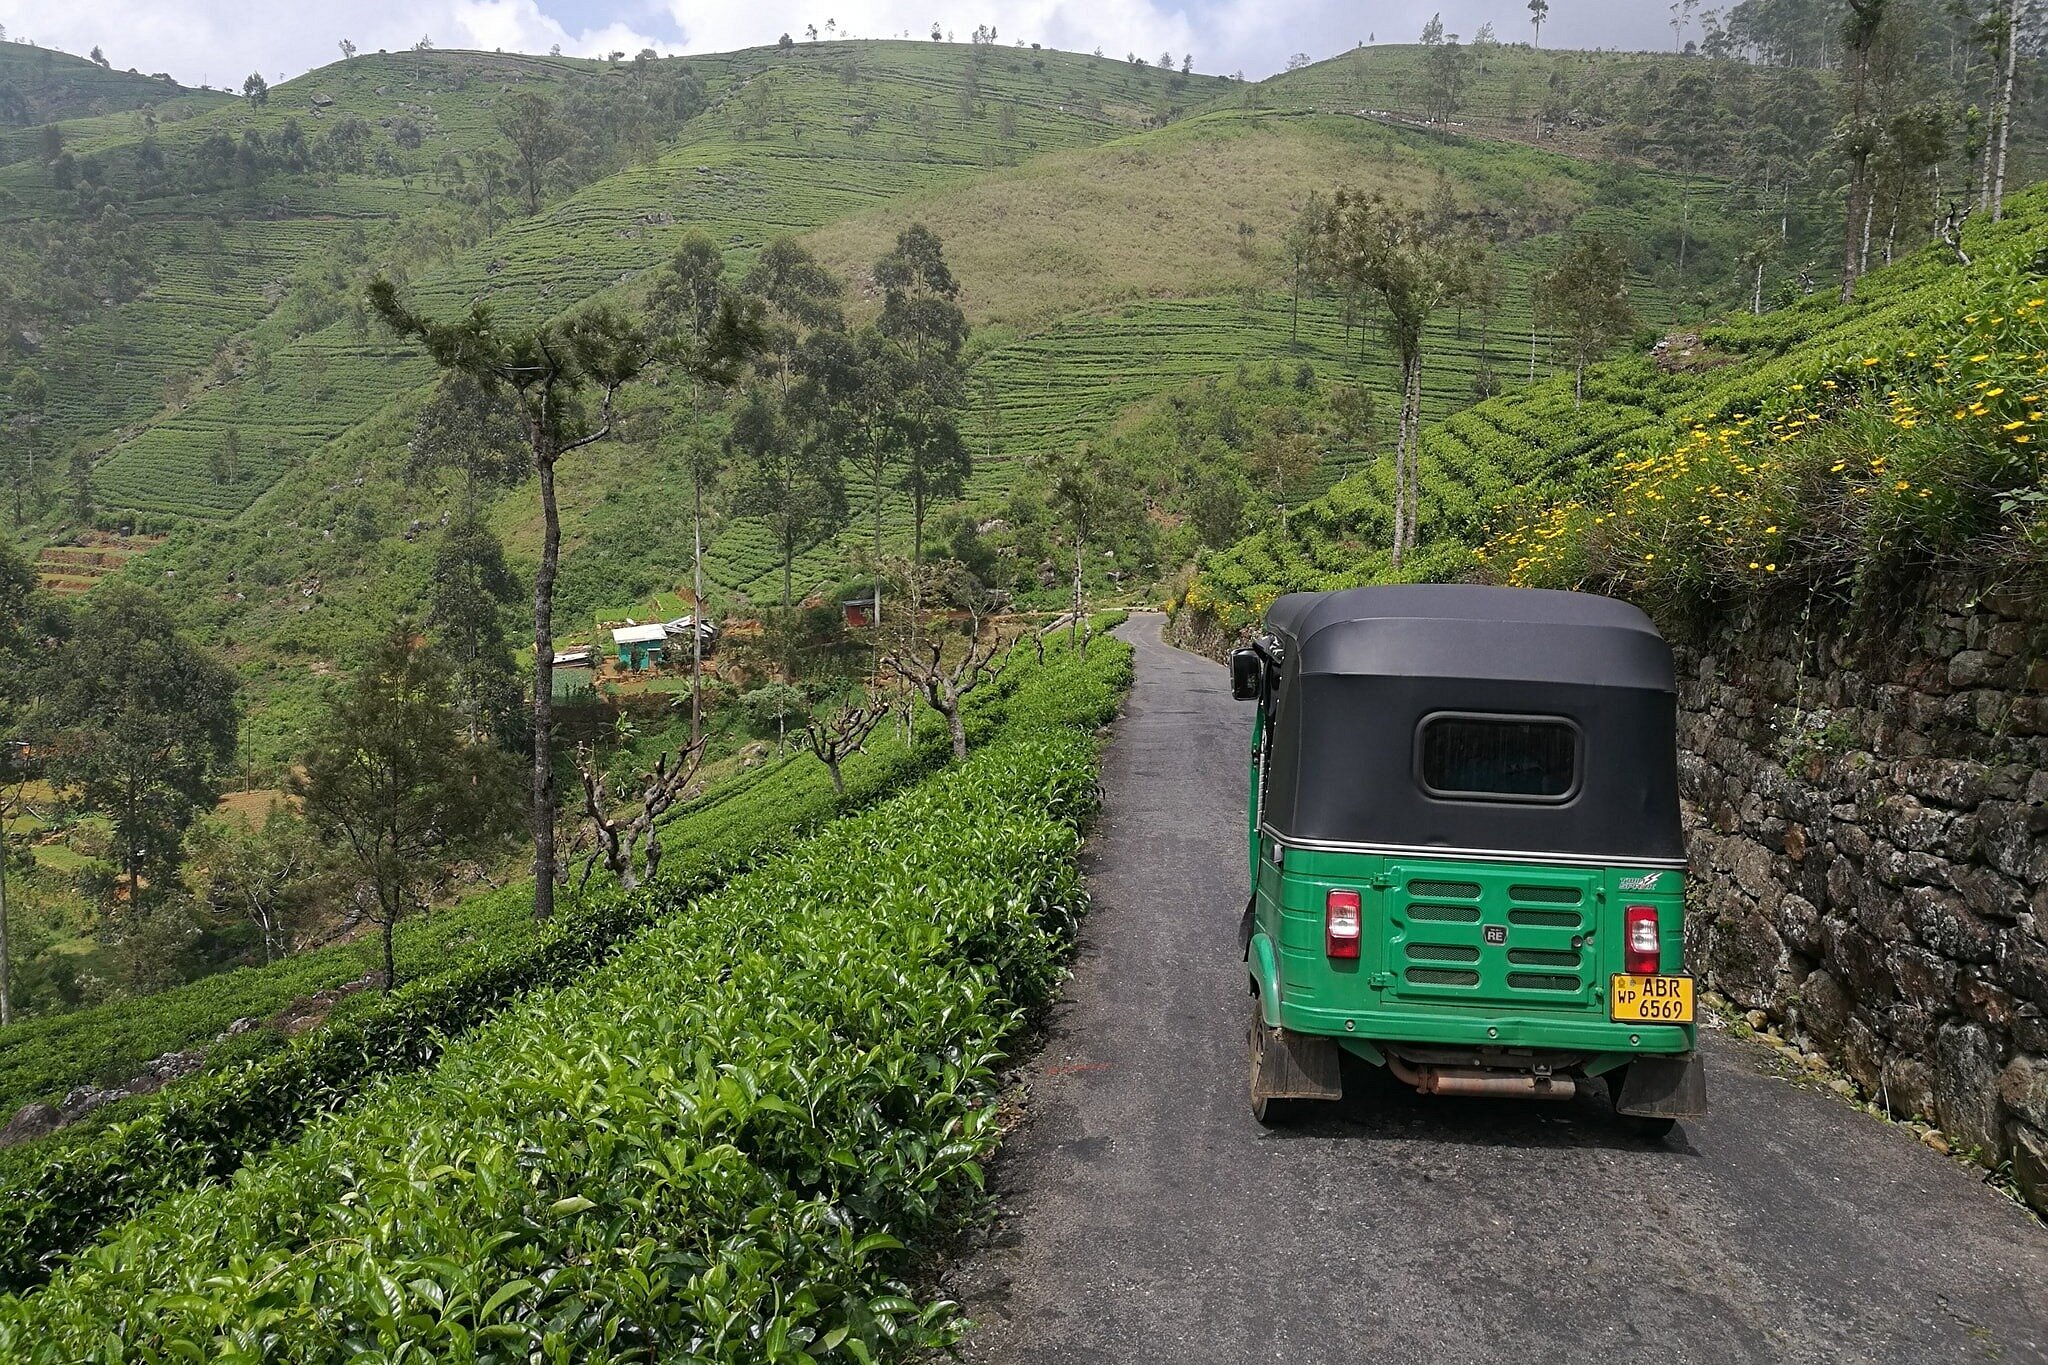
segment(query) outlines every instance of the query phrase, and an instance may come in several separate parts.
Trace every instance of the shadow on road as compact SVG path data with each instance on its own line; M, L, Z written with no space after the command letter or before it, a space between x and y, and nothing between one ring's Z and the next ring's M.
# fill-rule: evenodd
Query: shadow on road
M1697 1158L1682 1125L1657 1142L1638 1135L1609 1107L1604 1082L1597 1081L1570 1101L1497 1100L1420 1095L1385 1071L1347 1055L1342 1058L1344 1098L1337 1102L1294 1102L1279 1126L1267 1131L1264 1140L1418 1141L1480 1147L1532 1149L1604 1149L1663 1152Z

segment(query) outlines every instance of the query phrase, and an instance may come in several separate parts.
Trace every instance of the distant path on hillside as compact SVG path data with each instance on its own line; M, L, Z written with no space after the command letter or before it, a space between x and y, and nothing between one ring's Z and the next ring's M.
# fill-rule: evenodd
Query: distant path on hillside
M1245 895L1243 807L1249 720L1218 665L1164 646L1158 615L1137 615L1119 633L1137 646L1137 681L1105 762L1106 812L1092 844L1094 907L1051 1038L1029 1067L1028 1121L997 1163L1002 1224L951 1272L947 1287L979 1322L965 1357L983 1363L1479 1362L2048 1361L2048 1231L1906 1132L1765 1073L1744 1044L1709 1038L1710 1114L1656 1147L1625 1134L1601 1100L1545 1105L1423 1099L1365 1066L1347 1072L1346 1102L1288 1130L1264 1132L1247 1112L1246 988L1235 936Z

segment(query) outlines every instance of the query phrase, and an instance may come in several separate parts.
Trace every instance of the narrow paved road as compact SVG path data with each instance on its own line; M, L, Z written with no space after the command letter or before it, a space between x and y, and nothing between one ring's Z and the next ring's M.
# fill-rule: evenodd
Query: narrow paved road
M1107 805L1091 867L1096 900L1064 1004L1029 1074L1028 1120L997 1169L1003 1223L953 1273L950 1287L980 1324L965 1350L973 1362L1423 1362L2048 1361L2048 1232L1945 1158L1836 1100L1766 1074L1743 1046L1716 1036L1709 1052L1710 1115L1658 1147L1630 1138L1594 1100L1551 1106L1419 1098L1363 1067L1347 1072L1347 1101L1286 1133L1255 1126L1246 1109L1245 990L1234 936L1244 894L1242 818L1247 723L1218 666L1161 644L1159 616L1137 616L1121 632L1138 647L1137 683L1106 760Z

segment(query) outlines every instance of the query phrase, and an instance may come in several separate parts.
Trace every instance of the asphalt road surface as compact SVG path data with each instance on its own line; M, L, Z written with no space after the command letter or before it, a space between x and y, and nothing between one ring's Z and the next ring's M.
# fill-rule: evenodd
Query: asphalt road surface
M970 1362L1419 1362L2048 1361L2048 1229L1908 1133L1775 1075L1749 1045L1708 1038L1709 1113L1657 1146L1628 1135L1600 1099L1548 1104L1420 1098L1368 1066L1346 1067L1347 1100L1283 1132L1262 1130L1247 1112L1246 989L1235 937L1244 895L1243 801L1249 721L1218 665L1162 645L1158 615L1138 615L1120 632L1137 646L1137 682L1106 759L1107 810L1091 846L1094 910L1049 1039L1027 1068L1026 1118L995 1171L1002 1221L950 1271L947 1286L979 1324L964 1348Z

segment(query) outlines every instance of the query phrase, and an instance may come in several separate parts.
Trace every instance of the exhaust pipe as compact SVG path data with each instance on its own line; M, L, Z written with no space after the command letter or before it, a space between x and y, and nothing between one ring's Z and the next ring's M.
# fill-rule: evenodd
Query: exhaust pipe
M1468 1068L1412 1067L1388 1053L1386 1063L1395 1076L1421 1093L1446 1096L1546 1099L1569 1100L1576 1094L1575 1080L1568 1076L1494 1072Z

